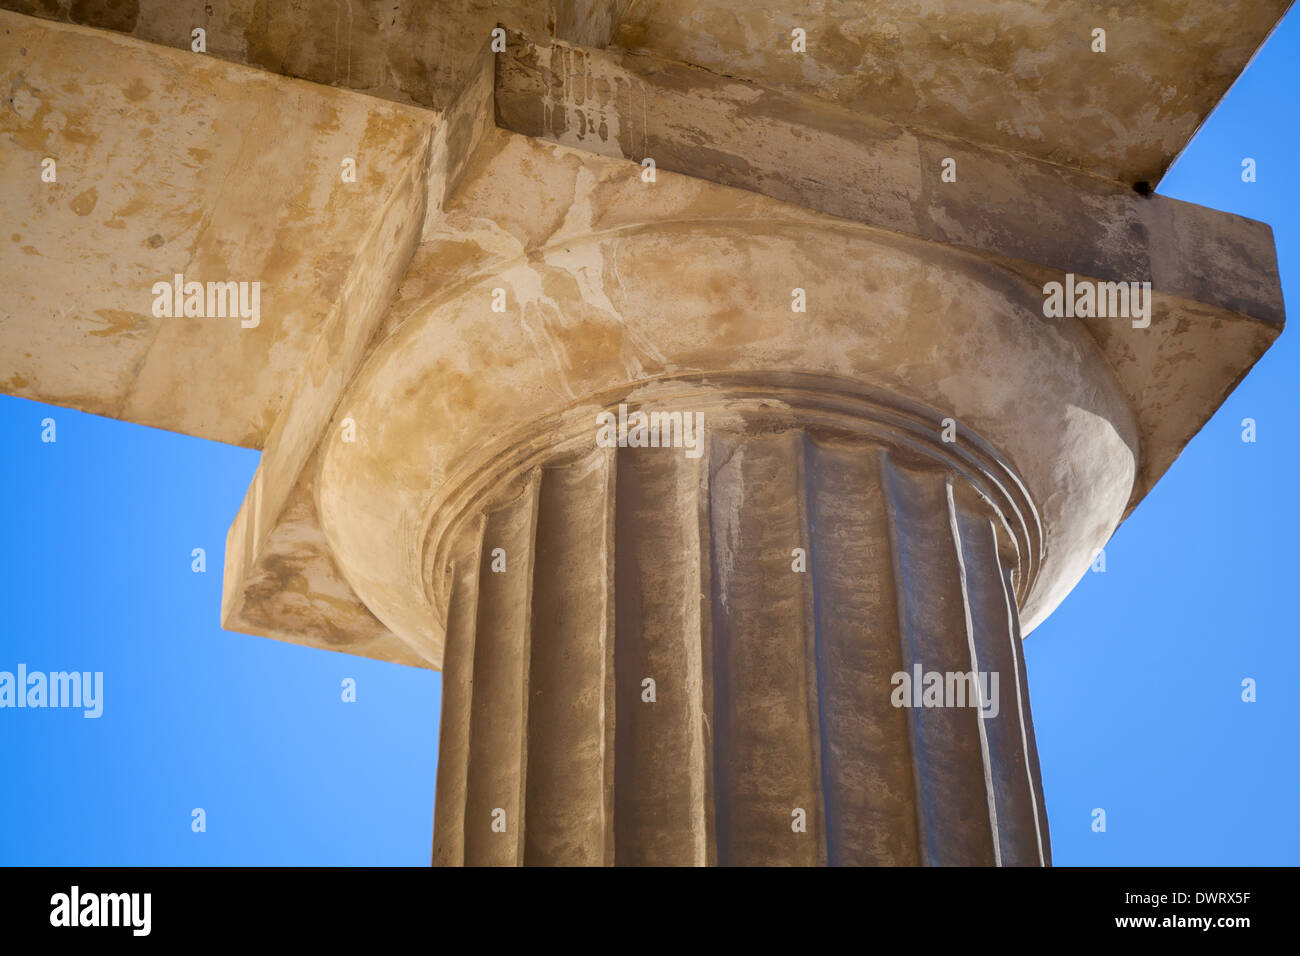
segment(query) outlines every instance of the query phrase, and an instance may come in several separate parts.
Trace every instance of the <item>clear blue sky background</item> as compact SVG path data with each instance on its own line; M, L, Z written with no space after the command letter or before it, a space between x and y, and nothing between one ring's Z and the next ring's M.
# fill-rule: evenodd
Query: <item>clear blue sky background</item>
M98 721L62 710L0 710L0 864L427 864L429 853L440 685L437 674L222 631L218 625L225 535L258 462L253 452L0 396L4 524L0 539L0 669L104 671L105 711ZM1107 546L1107 572L1089 573L1058 611L1025 642L1055 862L1059 865L1150 864L1300 864L1300 648L1294 598L1300 507L1297 503L1300 349L1295 329L1285 333ZM1292 13L1274 35L1159 188L1163 194L1269 222L1274 228L1287 303L1300 303L1300 66L1300 13ZM1258 443L1242 443L1240 422L1248 416L1258 421ZM57 444L40 442L40 420L57 419ZM1244 677L1258 681L1258 703L1240 701ZM207 573L192 574L190 552L207 549ZM1242 158L1257 160L1258 182L1241 182ZM342 679L358 682L358 702L340 701ZM194 807L207 810L207 833L190 831ZM1092 832L1092 810L1107 813L1107 832Z

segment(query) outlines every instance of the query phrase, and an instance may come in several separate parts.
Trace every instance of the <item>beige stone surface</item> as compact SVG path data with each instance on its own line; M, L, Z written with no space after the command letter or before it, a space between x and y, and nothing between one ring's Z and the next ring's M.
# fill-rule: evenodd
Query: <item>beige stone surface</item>
M773 0L726 0L720 3L697 3L692 0L646 0L633 6L621 21L613 43L633 53L649 53L698 65L717 73L816 95L900 125L940 131L1128 182L1157 181L1290 4L1290 0L1258 0L1220 5L1154 0L1105 5L1086 0L1041 3L1012 0L920 0L906 5L819 0L796 4ZM791 30L798 26L807 32L807 56L791 52ZM1106 29L1107 52L1091 53L1092 30Z
M5 0L0 6L19 13L126 34L153 45L191 51L193 29L205 29L207 55L264 71L367 94L405 104L440 110L453 103L491 29L501 20L535 34L555 35L556 29L572 30L572 37L588 41L609 35L612 12L622 4L571 0L521 0L503 3L486 0L447 0L401 4L386 0L292 3L261 0L121 0Z
M696 65L716 74L809 94L900 126L940 132L1129 182L1158 180L1290 4L1288 0L1234 0L1217 4L1149 0L1099 7L1088 0L1042 3L1019 0L921 0L901 6L854 0L709 0L442 0L414 5L377 0L295 4L245 0L211 3L205 0L1 0L0 5L17 12L119 31L153 43L189 50L192 28L205 28L211 55L266 70L439 110L451 105L490 30L499 23L533 34ZM1107 30L1107 53L1090 52L1094 28ZM806 30L806 53L792 52L791 30Z
M812 210L937 242L962 246L1005 260L1017 260L1112 281L1154 276L1159 289L1278 323L1284 313L1276 273L1265 268L1273 242L1269 227L1157 195L1142 195L1112 179L942 133L916 131L814 96L796 94L655 57L587 49L513 34L496 67L496 113L501 128L601 155L640 162L650 156L659 168L763 194ZM955 162L955 182L943 182L939 175L945 158Z
M0 112L0 218L5 224L0 263L7 295L0 305L0 380L6 392L234 444L261 448L307 355L363 265L356 240L375 226L400 183L418 172L436 116L101 32L0 13L0 79L11 107ZM152 284L180 273L194 281L259 281L262 285L261 324L245 330L237 319L154 318ZM340 162L359 156L360 183L340 182ZM57 183L41 183L41 161L48 156L57 162Z
M370 608L401 637L438 655L441 636L425 637L428 620L440 618L423 595L425 536L459 470L473 470L515 442L549 442L549 415L588 414L595 396L638 389L679 374L763 368L824 374L895 389L945 410L995 441L1020 466L1034 494L1049 503L1049 567L1023 616L1034 623L1060 600L1113 529L1131 494L1139 447L1132 415L1102 357L1080 324L1043 321L1039 287L968 253L822 217L754 196L663 173L647 197L637 168L512 138L499 165L471 173L462 188L467 207L481 187L495 200L509 169L549 170L530 187L510 191L531 201L478 236L481 259L460 279L445 275L452 258L436 247L415 257L396 311L410 314L373 353L339 408L360 425L355 445L332 440L325 447L317 493L322 521L341 569ZM792 315L790 289L809 289L809 312ZM508 312L491 312L492 289L506 289ZM464 221L486 226L481 210L469 208ZM459 226L461 210L451 209L447 226ZM1028 423L1020 410L1031 408L1039 417Z

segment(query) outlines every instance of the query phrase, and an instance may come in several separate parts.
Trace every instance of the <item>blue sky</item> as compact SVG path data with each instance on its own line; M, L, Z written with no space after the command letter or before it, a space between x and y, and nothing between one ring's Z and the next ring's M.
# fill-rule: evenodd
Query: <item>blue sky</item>
M0 710L0 864L426 864L429 856L440 688L438 674L226 632L219 625L224 537L258 462L258 453L0 396L0 438L6 451L0 478L8 506L0 542L0 669L104 671L105 715L92 721L74 710ZM1294 330L1284 334L1106 547L1106 573L1090 573L1025 644L1056 865L1300 864L1300 649L1294 605L1294 554L1300 531L1297 497L1300 358ZM1300 148L1300 14L1290 14L1160 186L1160 193L1269 222L1274 230L1287 303L1300 303L1300 196L1291 162ZM1256 419L1258 442L1241 442L1241 420ZM57 421L57 443L41 442L41 419ZM1257 183L1240 181L1245 156L1257 160ZM1242 703L1241 680L1257 681L1258 702ZM341 701L341 681L357 680L357 703ZM191 571L191 551L207 551L207 573ZM191 832L192 809L205 809L207 832ZM1092 831L1094 808L1106 810L1106 832Z
M1106 573L1089 573L1056 612L1025 641L1026 657L1055 861L1058 865L1300 865L1300 641L1294 598L1300 511L1296 493L1300 459L1295 428L1300 416L1300 349L1295 328L1286 331L1180 457L1106 547ZM1300 195L1293 161L1300 148L1300 11L1291 11L1159 186L1158 193L1267 222L1274 231L1285 300L1293 310L1300 301ZM1257 682L1257 703L1241 702L1241 681L1249 676ZM1257 443L1241 441L1244 418L1257 421ZM1257 182L1242 182L1242 159L1256 160ZM1106 810L1106 833L1092 832L1092 810Z

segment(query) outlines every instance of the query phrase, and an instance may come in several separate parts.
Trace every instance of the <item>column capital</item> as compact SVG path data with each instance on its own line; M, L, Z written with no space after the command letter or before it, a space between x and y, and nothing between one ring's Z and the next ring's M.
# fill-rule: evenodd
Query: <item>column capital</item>
M1121 388L1090 334L1076 321L1046 319L1039 285L969 253L848 224L791 216L783 220L668 218L565 239L489 269L453 291L421 303L372 353L340 402L331 433L347 418L356 423L356 442L325 441L314 491L318 514L337 566L371 611L398 636L439 663L444 627L431 584L441 531L484 475L554 451L558 440L593 441L596 412L625 403L653 405L656 393L690 385L693 401L723 415L731 382L756 382L752 401L760 403L763 381L780 390L789 379L815 379L826 410L857 395L887 395L896 408L923 407L935 435L950 418L961 435L980 436L1017 477L1038 513L1043 545L1031 549L1037 569L1021 610L1029 629L1064 597L1117 525L1129 499L1138 465L1137 428ZM792 309L795 289L807 292L806 312Z

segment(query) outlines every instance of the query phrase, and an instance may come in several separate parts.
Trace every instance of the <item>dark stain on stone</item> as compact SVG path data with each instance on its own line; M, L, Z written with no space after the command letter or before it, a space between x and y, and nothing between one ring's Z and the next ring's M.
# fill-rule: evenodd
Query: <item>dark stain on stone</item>
M97 203L98 196L97 189L93 186L80 194L71 201L69 205L73 212L80 216L87 216L93 211Z
M68 18L63 8L65 2L58 0L6 0L2 7L24 15L35 16L50 19L66 21ZM21 54L26 55L25 48Z
M147 84L139 77L135 77L127 87L124 92L127 99L136 102L148 97L151 91Z
M269 34L268 15L263 5L258 5L243 32L246 46L246 61L248 65L260 67L276 72L280 72L284 63L283 51L278 48Z
M160 248L165 242L164 237L159 234L155 233L146 240L148 245L152 248Z
M130 33L136 29L139 12L139 0L73 0L69 12L69 19L76 24Z

